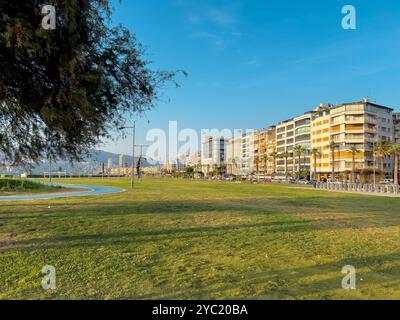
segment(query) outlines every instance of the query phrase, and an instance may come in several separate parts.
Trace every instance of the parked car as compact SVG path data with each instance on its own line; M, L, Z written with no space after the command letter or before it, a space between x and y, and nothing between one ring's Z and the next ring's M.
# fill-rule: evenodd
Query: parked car
M301 179L297 182L300 184L307 184L308 180L304 179Z
M394 183L394 180L392 179L387 179L380 181L380 184L384 184L389 185Z

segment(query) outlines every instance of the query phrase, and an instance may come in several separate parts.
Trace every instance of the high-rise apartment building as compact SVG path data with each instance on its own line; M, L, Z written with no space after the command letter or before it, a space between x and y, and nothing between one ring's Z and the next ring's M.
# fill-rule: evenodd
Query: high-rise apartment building
M276 152L279 156L285 153L291 154L290 158L286 159L280 157L276 159L276 172L273 174L277 174L279 176L285 176L290 172L294 172L293 160L294 144L294 119L290 119L279 123L276 127Z
M374 147L381 141L385 140L393 143L394 131L392 109L378 104L372 103L365 99L364 101L342 104L334 107L321 105L313 114L311 137L312 135L311 148L318 150L318 154L316 164L312 160L312 171L316 171L318 177L331 178L334 160L335 173L339 175L348 174L352 170L353 162L353 153L349 150L352 146L359 150L354 154L355 158L356 168L360 170L374 167L378 168L376 159L374 159L373 152ZM384 169L386 173L390 173L392 169L392 165L390 159L385 159L384 164ZM337 146L333 152L330 147L331 142L335 142Z
M113 166L113 159L112 158L108 158L107 167L107 168L109 171L112 170Z
M254 163L253 167L257 175L270 176L273 174L274 164L274 160L271 155L275 152L276 148L276 127L274 126L269 127L269 128L257 131L254 134Z
M400 145L400 112L395 112L397 113L393 113L393 118L394 134L394 138L393 136L394 142L395 144ZM400 168L400 164L399 162L399 166Z
M202 169L203 173L207 176L212 172L217 173L222 173L220 174L226 173L226 150L228 139L221 137L205 137L202 142L201 161Z
M119 159L119 168L123 168L124 166L125 159L125 155L124 154L120 154Z
M238 137L237 137L229 139L227 143L226 155L227 173L231 175L241 175L242 173L242 136Z
M328 173L330 169L330 147L331 119L330 114L332 105L321 104L319 108L314 111L311 127L312 131L311 132L311 152L316 151L316 153L312 155L311 166L314 180L315 178L321 177L323 173ZM317 176L314 176L315 172Z
M249 132L251 133L247 133L242 136L241 157L241 169L240 169L243 175L250 175L254 173L254 143L255 133L253 132Z
M276 160L276 174L280 177L295 176L297 172L306 171L310 171L310 159L311 137L311 128L312 112L308 112L300 116L284 121L277 125L276 130L276 150L278 157ZM297 147L301 147L301 151L296 151Z
M393 117L394 133L394 143L399 144L400 144L400 112L395 112L397 113L393 113Z

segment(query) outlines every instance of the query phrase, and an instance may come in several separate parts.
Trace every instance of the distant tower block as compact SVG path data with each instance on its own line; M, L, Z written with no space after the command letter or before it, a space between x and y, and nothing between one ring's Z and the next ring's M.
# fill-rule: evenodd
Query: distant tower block
M125 161L125 157L122 153L119 157L119 168L123 168L124 166Z

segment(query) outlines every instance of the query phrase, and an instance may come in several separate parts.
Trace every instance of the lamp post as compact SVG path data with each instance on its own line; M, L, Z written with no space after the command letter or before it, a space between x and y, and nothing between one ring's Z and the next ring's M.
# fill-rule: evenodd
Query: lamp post
M51 157L49 157L49 181L51 184L52 180L52 168Z
M132 145L133 149L132 154L132 158L131 177L131 189L133 193L134 191L134 181L135 175L134 170L135 166L135 143L136 125L136 121L134 121L133 124L133 126L127 127L123 127L119 129L121 130L128 129L132 129L133 135L133 141Z

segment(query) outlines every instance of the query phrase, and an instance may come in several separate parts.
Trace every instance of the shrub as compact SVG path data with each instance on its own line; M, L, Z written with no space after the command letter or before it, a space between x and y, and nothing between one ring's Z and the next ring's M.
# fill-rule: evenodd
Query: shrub
M0 179L0 191L4 192L21 191L27 190L38 189L43 188L43 185L28 180L18 179Z

